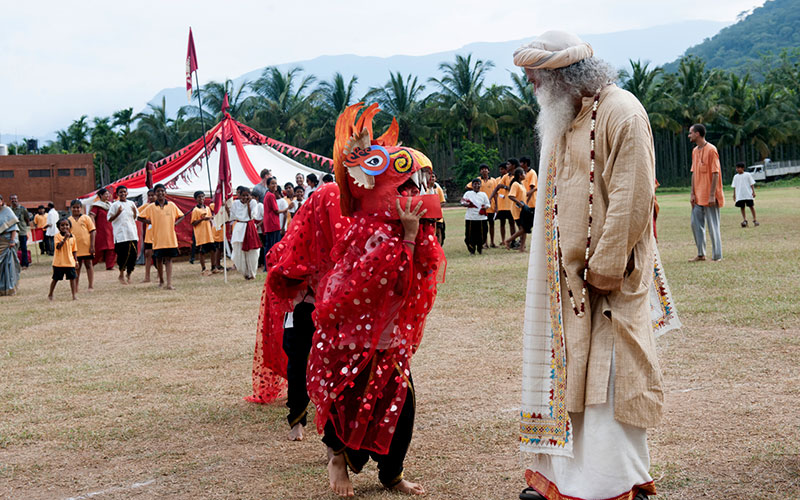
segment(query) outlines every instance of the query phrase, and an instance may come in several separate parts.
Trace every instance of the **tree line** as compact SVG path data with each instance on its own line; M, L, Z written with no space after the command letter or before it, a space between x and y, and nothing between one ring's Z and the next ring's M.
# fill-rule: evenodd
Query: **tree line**
M459 54L454 60L439 64L439 75L422 82L417 76L391 72L384 86L369 89L363 96L354 94L358 78L337 73L329 80L321 81L297 67L284 72L269 66L258 79L235 86L232 81L210 82L201 88L203 118L208 128L221 118L221 105L226 93L229 97L229 113L237 120L272 138L330 157L334 138L334 123L345 107L360 100L379 103L385 112L377 117L376 128L385 127L393 115L399 121L401 142L424 152L432 159L438 177L457 192L475 174L480 163L489 163L495 172L497 163L508 157L525 155L537 160L539 147L533 126L539 112L533 89L522 72L510 74L509 85L486 85L485 76L494 63ZM686 137L692 123L705 123L708 129L707 139L719 147L725 178L732 176L732 167L738 160L751 164L769 157L774 160L799 158L800 150L800 50L784 51L764 74L741 74L707 67L704 61L692 55L680 59L676 73L670 73L640 61L630 61L630 67L620 72L618 84L635 95L648 111L656 145L657 178L666 187L688 184L691 146ZM42 147L40 153L94 153L98 185L106 184L184 147L203 133L199 106L183 106L174 118L168 115L165 99L158 105L149 104L147 110L135 115L131 107L90 121L85 114L57 134L57 139ZM26 154L25 141L11 145L11 154Z

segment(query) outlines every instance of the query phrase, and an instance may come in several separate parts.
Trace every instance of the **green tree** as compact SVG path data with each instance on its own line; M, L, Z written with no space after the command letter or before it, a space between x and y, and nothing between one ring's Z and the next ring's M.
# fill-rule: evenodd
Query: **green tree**
M405 79L401 73L390 73L390 80L382 87L372 87L364 98L368 100L376 100L387 115L397 119L399 130L399 142L409 145L415 144L417 136L427 133L427 128L421 123L420 114L420 97L426 86L418 84L418 78L409 74ZM389 118L383 121L389 122Z
M487 72L495 66L493 62L476 59L473 65L471 53L465 57L458 54L454 63L444 62L439 65L439 69L445 74L441 79L432 78L428 79L440 89L434 98L439 108L445 110L463 124L467 137L470 141L474 140L476 126L488 128L492 133L496 133L497 127L496 121L486 110L486 102L483 95L485 77Z

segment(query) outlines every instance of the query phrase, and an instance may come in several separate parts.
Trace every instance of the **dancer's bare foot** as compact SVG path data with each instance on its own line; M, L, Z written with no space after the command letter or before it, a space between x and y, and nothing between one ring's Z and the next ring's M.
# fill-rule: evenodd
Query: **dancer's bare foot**
M175 287L171 285L168 285L164 287L164 289L169 290L175 290Z
M131 275L129 274L126 276L127 284L131 284Z
M53 300L53 295L48 295L47 297L49 301L53 301L54 299Z
M87 290L89 292L94 292L94 288L92 287L88 287Z
M327 467L329 476L330 485L332 489L338 496L345 497L350 497L354 496L354 490L348 475L345 459L343 453L332 457L328 463Z
M125 280L122 274L118 278L118 280L121 284L126 285L128 284Z
M144 283L150 283L151 281L149 277L147 278L146 278L141 282Z
M304 426L299 423L291 428L288 438L291 441L302 441L304 437Z
M158 285L161 288L165 287L164 286L164 282L162 281L160 281Z
M413 495L424 495L425 491L423 487L418 483L413 483L403 479L396 485L392 489L406 494Z

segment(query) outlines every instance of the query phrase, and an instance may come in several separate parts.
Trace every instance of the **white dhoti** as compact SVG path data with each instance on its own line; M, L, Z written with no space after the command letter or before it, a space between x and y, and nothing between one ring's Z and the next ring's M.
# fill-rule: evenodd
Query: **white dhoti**
M239 241L237 242L232 242L232 249L233 247L232 258L237 269L244 277L255 277L258 267L260 249L256 249L247 251L242 250L243 241Z
M614 417L614 364L612 360L607 400L605 404L587 405L583 413L569 413L573 435L572 449L573 457L547 454L536 454L530 459L526 476L528 484L551 500L563 498L580 499L603 499L630 498L640 489L646 493L655 494L655 487L649 472L650 463L646 429L636 427L618 422Z

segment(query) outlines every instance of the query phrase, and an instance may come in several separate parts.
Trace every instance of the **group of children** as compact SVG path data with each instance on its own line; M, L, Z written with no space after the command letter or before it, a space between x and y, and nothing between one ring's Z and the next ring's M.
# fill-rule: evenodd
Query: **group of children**
M132 201L127 200L127 188L120 185L116 189L117 200L108 206L109 193L105 188L98 191L99 205L93 207L89 215L83 214L83 206L80 200L73 200L70 205L71 216L57 221L58 232L54 238L53 273L48 297L51 301L57 282L65 279L69 281L73 300L76 300L81 270L85 267L88 283L88 291L94 290L94 277L93 266L97 257L97 226L103 222L110 224L114 240L114 252L119 270L119 282L124 285L131 284L131 277L138 254L138 232L135 224L137 220L145 223L145 251L146 273L144 282L150 282L151 260L155 263L159 278L159 286L172 290L172 259L178 256L178 245L175 226L185 215L172 201L166 200L166 187L159 183L148 194L148 203L137 209Z
M472 180L467 186L468 190L461 199L461 205L467 208L465 216L465 243L470 254L481 253L483 248L496 248L495 239L495 220L499 221L500 227L501 244L508 249L518 248L520 252L526 252L526 236L531 233L535 208L538 178L536 172L530 168L530 158L523 157L518 160L514 157L498 165L500 176L495 178L489 176L489 166L483 163L479 169L480 176ZM506 224L508 224L508 238L506 238Z

